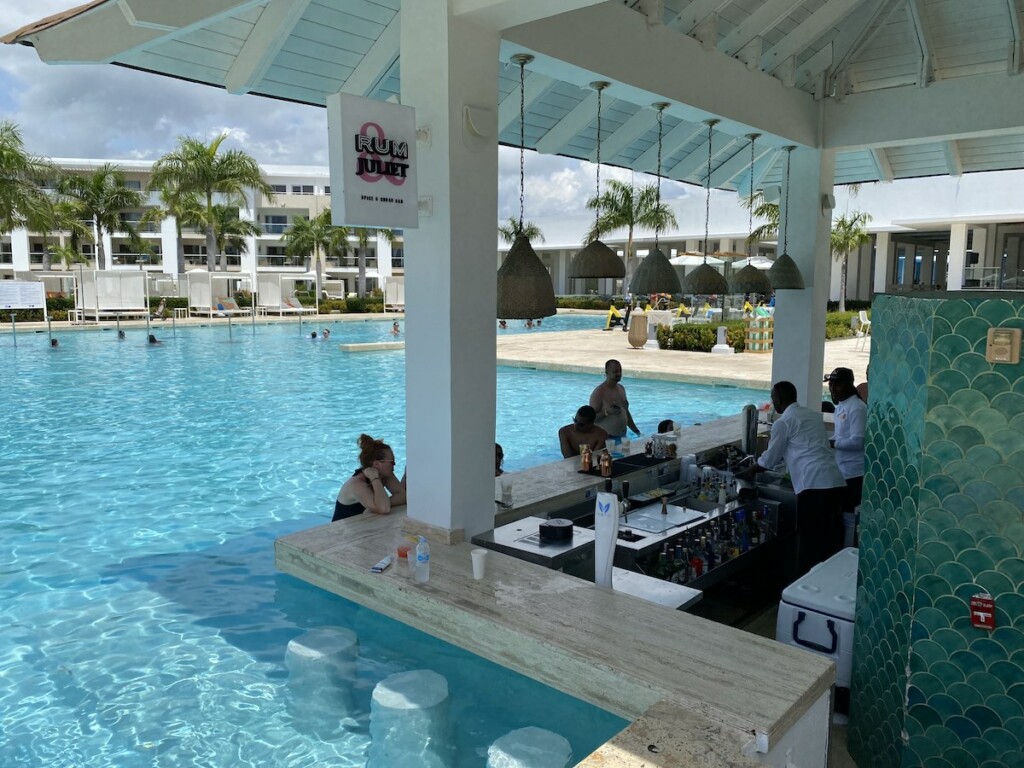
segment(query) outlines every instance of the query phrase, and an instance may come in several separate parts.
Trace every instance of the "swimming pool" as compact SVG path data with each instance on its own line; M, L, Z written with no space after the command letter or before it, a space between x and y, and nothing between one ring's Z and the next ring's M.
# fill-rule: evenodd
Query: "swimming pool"
M404 467L403 392L366 390L348 375L353 359L332 345L302 339L293 324L249 329L235 322L231 343L223 326L185 330L156 326L164 344L151 349L138 329L118 343L113 332L64 333L55 352L45 347L45 336L20 335L16 351L9 336L0 339L0 590L5 610L0 636L0 765L21 768L133 768L145 766L361 766L368 738L364 719L326 738L291 716L283 659L286 642L309 628L335 624L353 627L360 635L359 698L365 704L374 683L394 671L426 666L448 677L461 766L480 765L488 743L512 728L541 724L567 737L578 759L622 727L624 721L274 570L272 544L276 537L328 521L337 488L354 463L356 434L361 430L390 439ZM590 393L591 377L517 370L499 371L499 398L513 414L530 410L532 427L503 412L498 421L512 469L558 454L543 418L567 423L580 391ZM664 413L680 385L626 380L640 420ZM359 380L403 380L404 356L400 351L359 355ZM365 333L389 333L389 323L332 325L339 341L363 324ZM746 401L741 391L720 390L716 394Z

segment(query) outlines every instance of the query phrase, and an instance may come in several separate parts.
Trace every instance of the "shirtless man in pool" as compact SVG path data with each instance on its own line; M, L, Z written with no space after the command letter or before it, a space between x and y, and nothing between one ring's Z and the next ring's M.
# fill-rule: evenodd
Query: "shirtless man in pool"
M605 363L605 381L596 387L591 394L589 404L597 413L596 425L604 429L610 437L620 438L626 435L627 427L636 434L640 434L629 411L629 406L624 387L619 383L622 377L622 367L619 361L612 359Z

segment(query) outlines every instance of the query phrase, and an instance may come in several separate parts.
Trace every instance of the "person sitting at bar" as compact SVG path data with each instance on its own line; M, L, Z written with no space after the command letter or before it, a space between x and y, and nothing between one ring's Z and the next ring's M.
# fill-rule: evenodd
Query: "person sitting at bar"
M658 434L663 434L668 433L675 429L675 425L673 420L669 419L666 419L659 422L657 429Z
M406 503L406 477L399 480L395 474L395 460L393 451L387 444L362 433L357 441L360 448L359 460L360 466L342 486L337 496L332 522L354 516L366 511L386 516L395 507Z
M504 453L501 445L495 442L495 477L501 476L503 473L503 465Z
M829 558L841 548L843 537L842 517L841 512L846 491L846 483L827 438L820 410L813 410L797 404L797 388L789 381L780 381L773 386L771 393L772 402L778 415L773 424L767 448L752 467L736 475L742 478L752 478L755 473L771 469L784 460L795 492L798 536L798 575L802 575L815 565Z
M562 456L566 458L579 455L581 447L588 444L592 450L597 451L604 447L608 436L607 431L595 424L596 410L587 404L579 408L574 417L573 422L560 428L558 434Z

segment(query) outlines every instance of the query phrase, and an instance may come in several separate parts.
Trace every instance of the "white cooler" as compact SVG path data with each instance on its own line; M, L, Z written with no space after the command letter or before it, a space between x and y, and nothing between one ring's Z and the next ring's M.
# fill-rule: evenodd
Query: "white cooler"
M854 620L858 565L858 549L850 547L842 550L832 557L818 565L783 591L778 613L776 635L778 641L828 657L836 663L836 687L849 689L851 679Z

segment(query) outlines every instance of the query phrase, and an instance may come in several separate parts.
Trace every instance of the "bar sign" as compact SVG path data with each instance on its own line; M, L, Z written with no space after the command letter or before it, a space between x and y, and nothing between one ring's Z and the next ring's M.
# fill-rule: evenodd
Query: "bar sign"
M991 630L995 630L995 611L994 600L991 595L983 593L973 595L970 601L970 616L973 627Z

